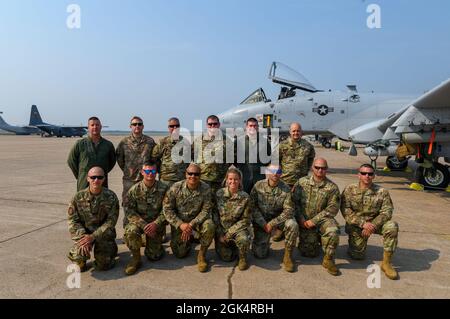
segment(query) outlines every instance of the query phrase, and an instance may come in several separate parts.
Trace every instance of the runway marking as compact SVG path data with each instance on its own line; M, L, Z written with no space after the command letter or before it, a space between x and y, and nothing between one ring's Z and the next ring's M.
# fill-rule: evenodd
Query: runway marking
M23 236L29 234L46 228L57 224L63 222L67 221L67 218L63 219L45 226L41 227L38 228L24 233L13 237L8 238L4 240L1 240L0 243L1 244L9 241Z

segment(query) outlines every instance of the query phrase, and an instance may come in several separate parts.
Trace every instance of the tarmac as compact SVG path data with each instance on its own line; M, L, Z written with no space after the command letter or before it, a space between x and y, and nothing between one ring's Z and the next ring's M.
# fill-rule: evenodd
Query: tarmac
M122 210L116 227L118 236L119 256L115 269L104 272L98 272L92 269L80 275L80 288L68 288L74 274L67 270L70 263L66 256L72 244L67 227L67 205L76 190L76 182L66 163L67 155L76 138L42 138L38 136L20 136L0 135L0 298L174 298L191 299L204 298L293 299L308 298L450 298L450 193L431 191L418 192L408 189L411 174L403 172L379 172L375 181L389 190L395 206L393 219L400 224L399 245L392 262L400 274L400 280L391 281L382 273L377 277L377 268L370 268L374 264L380 265L382 258L382 237L375 235L370 238L366 261L352 261L347 256L347 237L343 228L344 222L340 212L337 219L341 226L340 244L337 253L336 262L342 274L336 277L329 275L321 265L321 257L310 259L302 257L296 249L294 255L297 266L294 273L286 273L281 266L284 242L273 243L270 258L262 260L249 257L250 269L241 272L235 264L219 261L212 246L208 252L211 267L207 273L199 273L196 264L196 253L192 252L186 259L176 259L171 252L169 244L165 243L166 255L161 261L151 262L143 258L143 266L134 276L125 276L124 269L131 257L123 241ZM357 157L350 157L346 153L316 146L317 154L328 159L330 170L328 175L342 190L346 185L357 181L356 168L368 159L360 153ZM120 196L122 189L120 168L116 165L110 175L110 188ZM116 145L123 136L104 136ZM383 164L381 157L378 164L381 168ZM373 287L373 283L379 283L379 288Z

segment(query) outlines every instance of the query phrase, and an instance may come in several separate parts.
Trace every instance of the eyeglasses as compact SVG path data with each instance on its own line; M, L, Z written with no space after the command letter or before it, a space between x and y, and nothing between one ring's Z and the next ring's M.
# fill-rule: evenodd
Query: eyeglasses
M217 126L220 124L217 122L210 122L206 124L209 126Z
M131 123L132 126L143 126L143 123L141 122L137 122L139 123Z
M105 176L89 176L90 179L94 180L98 179L99 180L103 180Z
M314 166L315 169L318 170L326 170L329 168L327 167Z
M154 175L156 174L157 170L155 169L144 169L143 172L147 175L151 174L150 173Z
M364 176L366 175L370 176L374 176L375 173L373 172L360 172L358 173Z
M188 176L196 176L196 177L200 176L201 173L193 172L186 172Z
M270 174L274 174L281 175L282 174L282 170L280 169L268 169L268 172L272 173Z
M167 127L172 128L179 128L180 127L179 123L178 125L170 125Z

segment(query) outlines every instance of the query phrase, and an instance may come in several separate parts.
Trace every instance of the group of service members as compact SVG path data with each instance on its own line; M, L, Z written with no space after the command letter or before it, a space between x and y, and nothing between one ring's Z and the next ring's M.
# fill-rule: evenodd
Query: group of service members
M141 267L141 247L145 245L144 254L151 261L158 261L165 253L163 246L167 224L171 227L170 247L175 257L182 258L188 255L194 242L201 243L197 258L198 271L208 271L207 250L214 239L216 253L224 261L238 260L238 268L243 271L249 267L247 255L251 249L256 258L265 258L269 255L271 238L275 241L286 240L282 267L289 272L294 272L293 250L298 240L298 249L303 257L317 257L323 251L322 265L332 276L340 273L334 261L339 241L339 226L335 218L340 210L346 222L345 230L348 235L348 254L353 259L364 259L369 237L373 234L383 235L384 254L381 268L389 279L398 279L398 272L392 267L391 259L397 245L398 224L392 220L393 205L388 191L373 183L376 171L370 164L362 164L358 170L359 182L347 186L341 194L336 184L327 178L328 162L323 158L316 158L313 146L303 138L300 123L291 123L290 136L276 146L278 158L274 161L258 154L256 160L251 151L266 145L270 156L270 143L258 134L258 121L252 117L246 121L245 135L234 139L235 150L243 145L245 158L234 157L234 163L211 162L207 156L225 150L225 138L217 138L221 123L216 115L211 115L206 119L207 132L197 138L191 151L195 160L189 163L173 161L173 148L186 138L180 135L180 120L171 117L168 122L169 135L156 142L150 137L143 134L144 124L140 117L134 116L130 121L131 134L120 142L116 150L111 142L101 136L101 121L95 116L88 120L88 136L76 142L69 154L68 164L77 180L77 192L70 203L68 211L69 231L74 243L67 256L84 271L88 269L87 263L93 250L95 270L108 270L115 265L117 250L115 227L119 217L119 199L109 188L107 175L117 162L123 172L123 184L122 203L124 211L124 240L131 253L131 259L125 269L125 274L132 275Z

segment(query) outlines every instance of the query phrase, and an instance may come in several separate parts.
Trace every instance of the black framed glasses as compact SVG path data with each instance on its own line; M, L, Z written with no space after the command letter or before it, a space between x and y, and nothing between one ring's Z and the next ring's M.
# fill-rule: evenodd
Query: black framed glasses
M88 177L92 180L97 180L95 179L102 180L106 177L104 176L90 176Z
M167 127L172 128L178 128L181 126L178 124L176 125L170 125Z
M358 173L364 176L368 175L369 176L373 176L376 174L373 172L360 172Z
M210 122L206 124L211 127L219 126L219 123L217 122Z
M315 166L313 167L317 170L326 170L329 168L327 167L319 166Z
M143 126L143 123L141 122L137 122L139 123L131 123L132 126Z
M196 176L197 177L201 175L201 173L195 172L186 172L188 176Z

